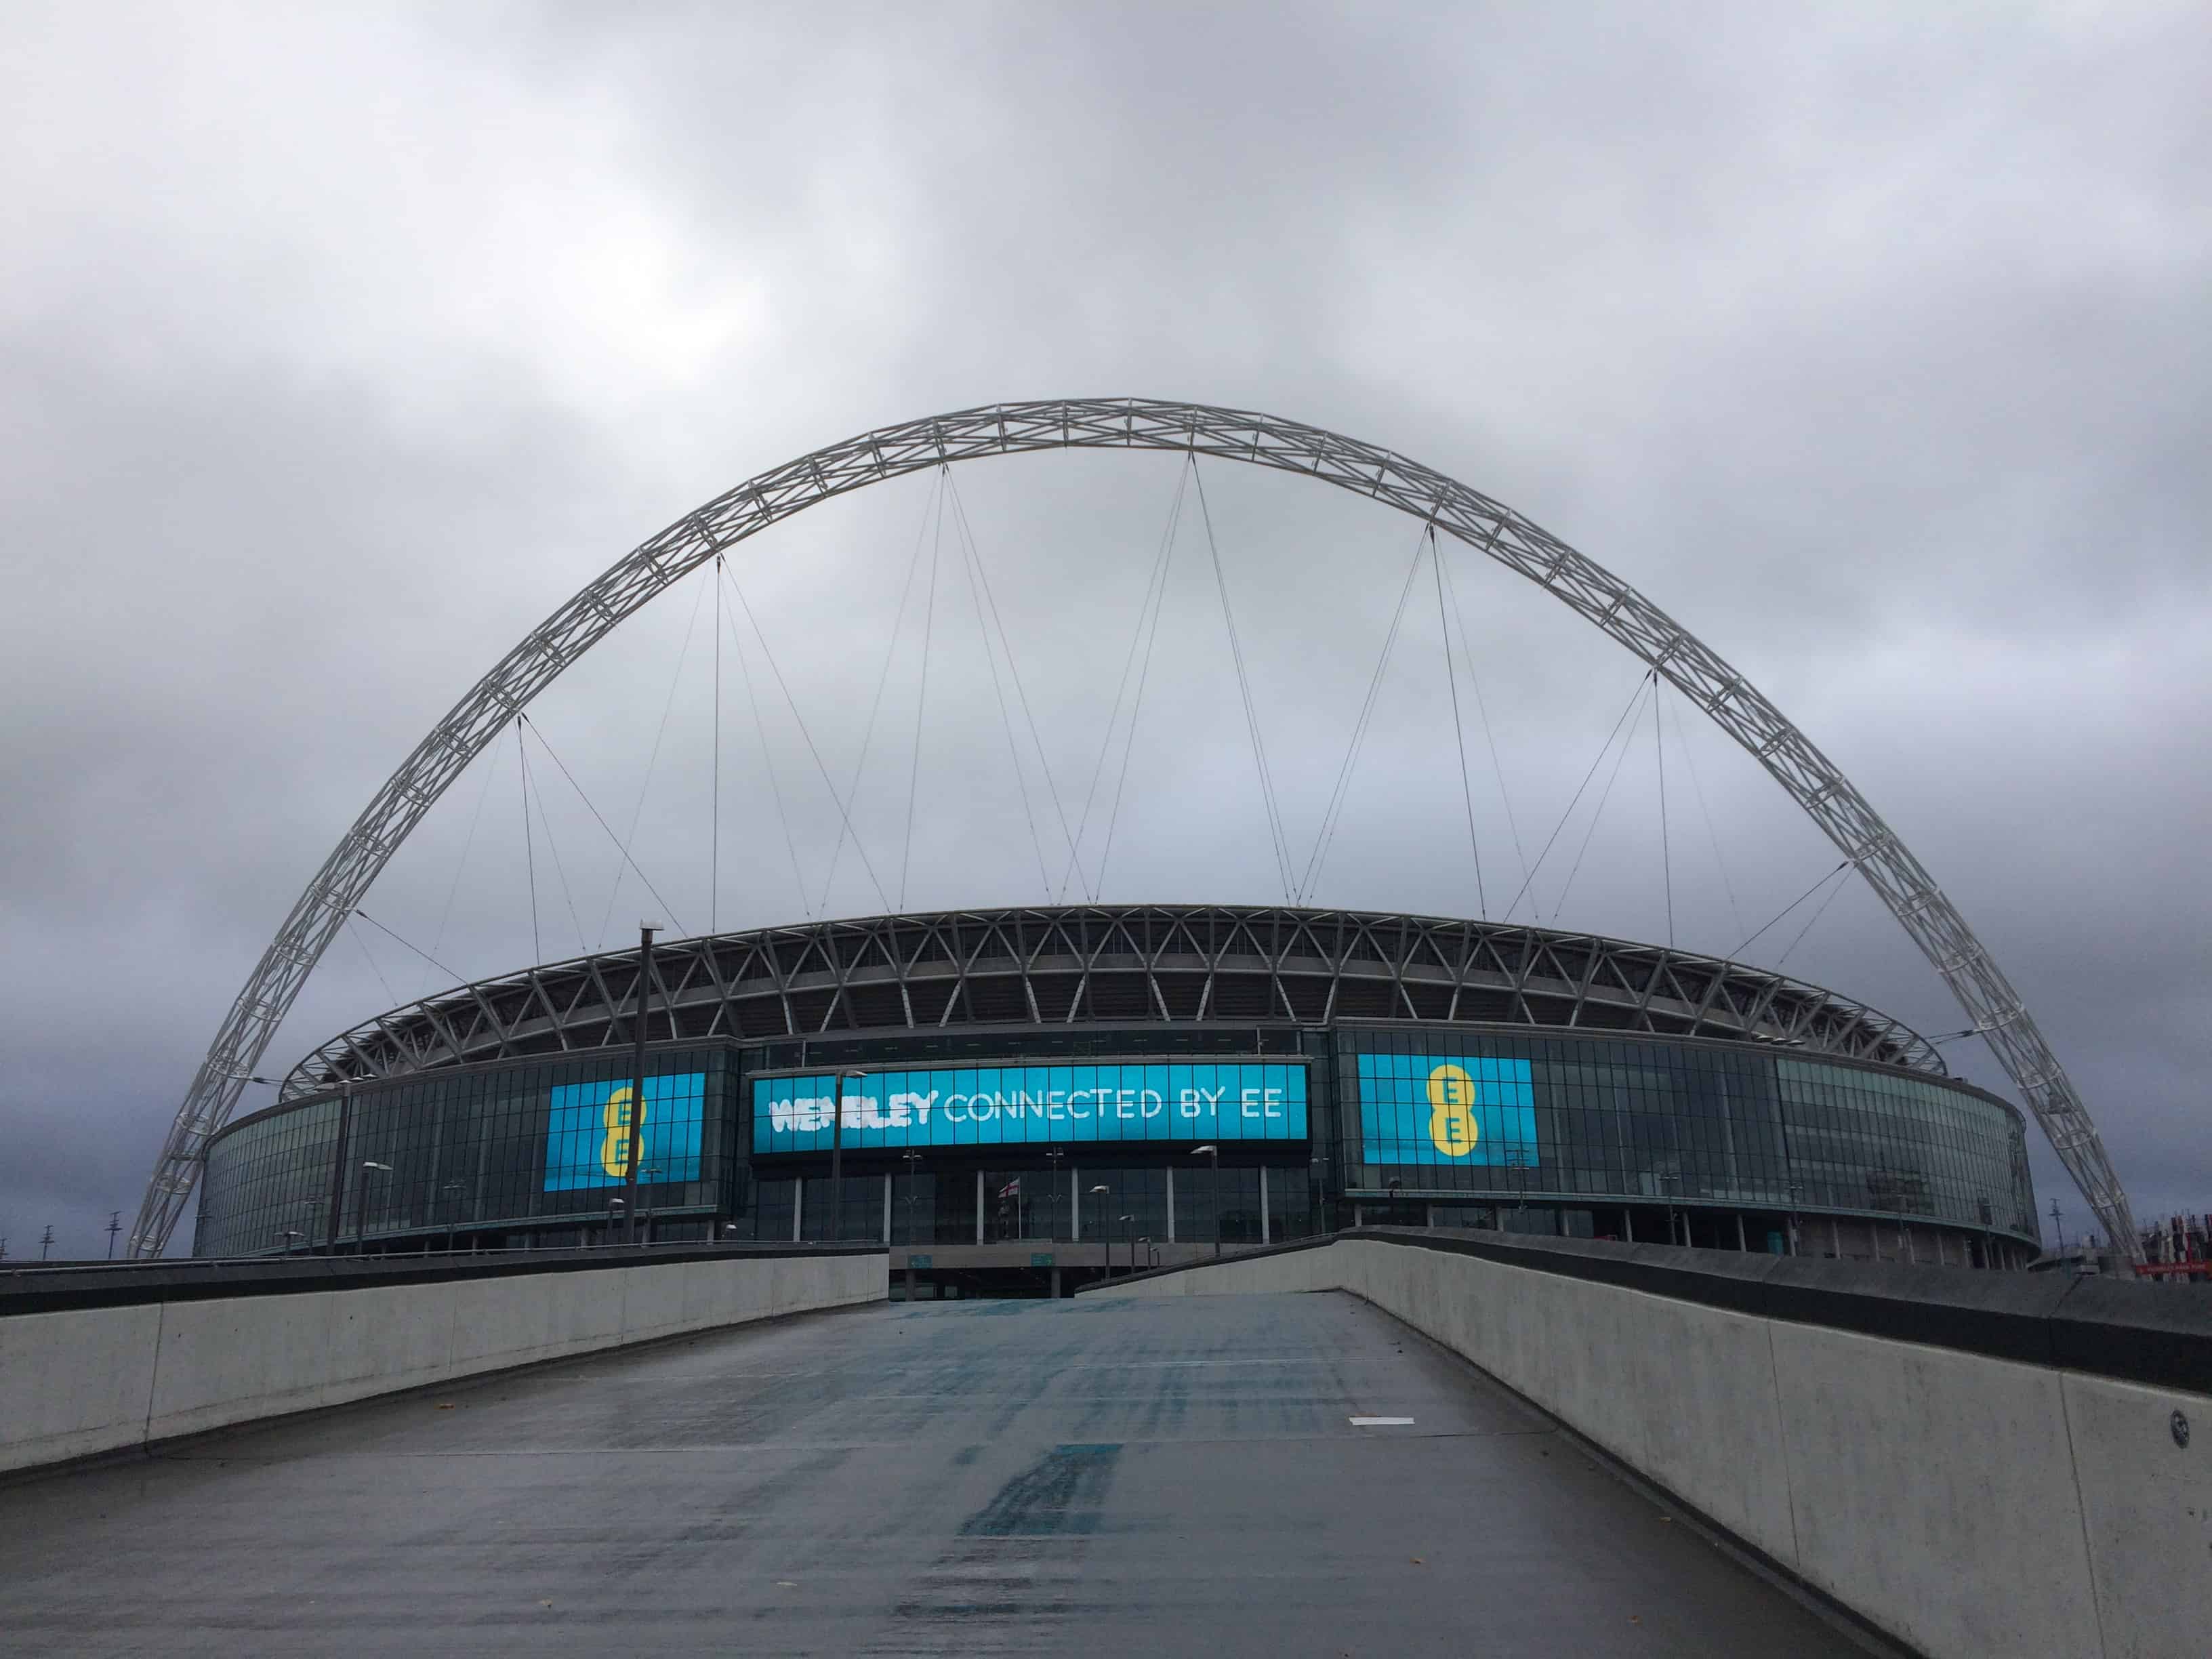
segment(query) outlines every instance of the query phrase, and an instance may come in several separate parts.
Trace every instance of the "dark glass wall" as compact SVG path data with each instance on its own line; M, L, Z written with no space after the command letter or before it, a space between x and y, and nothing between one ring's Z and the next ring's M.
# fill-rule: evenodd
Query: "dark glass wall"
M1437 1030L1340 1030L1335 1040L1340 1157L1352 1189L1444 1195L1571 1196L1719 1204L1773 1211L1820 1208L1891 1214L2036 1236L2021 1121L2014 1113L1963 1090L1917 1076L1754 1051L1650 1040L1552 1039Z
M945 1148L915 1158L847 1152L842 1194L832 1195L826 1158L750 1159L741 1078L745 1066L823 1064L812 1044L655 1051L650 1057L641 1204L661 1237L704 1237L709 1216L725 1237L769 1241L884 1237L887 1177L892 1240L914 1244L1109 1237L1257 1243L1265 1236L1282 1240L1351 1223L1344 1195L1401 1194L1395 1218L1589 1228L1592 1206L1685 1203L1769 1214L1790 1210L1857 1212L2036 1236L2021 1118L1969 1091L1913 1075L1717 1043L1402 1027L1205 1033L1193 1052L1309 1056L1311 1144L1224 1146L1219 1171L1179 1145L1070 1146L1056 1164L1040 1146ZM334 1169L344 1170L340 1243L577 1243L605 1237L622 1184L602 1168L604 1113L629 1072L627 1054L605 1054L363 1085L348 1113L333 1097L259 1115L220 1134L209 1152L196 1249L203 1255L322 1248L329 1239ZM1142 1053L1141 1036L1092 1031L1083 1034L1085 1054ZM982 1060L1019 1057L1043 1040L1001 1036L975 1051ZM655 1139L689 1112L692 1139ZM874 1040L865 1059L880 1064L899 1050Z
M628 1060L604 1054L592 1060L565 1060L416 1078L356 1088L349 1104L336 1097L264 1115L226 1132L210 1150L194 1246L198 1255L255 1254L327 1245L335 1185L341 1248L363 1239L475 1236L489 1229L525 1229L551 1243L550 1223L568 1218L604 1227L623 1194L623 1140L610 1140L611 1126L627 1123ZM639 1194L641 1214L667 1219L741 1206L744 1193L729 1154L736 1083L725 1050L654 1053L649 1059Z

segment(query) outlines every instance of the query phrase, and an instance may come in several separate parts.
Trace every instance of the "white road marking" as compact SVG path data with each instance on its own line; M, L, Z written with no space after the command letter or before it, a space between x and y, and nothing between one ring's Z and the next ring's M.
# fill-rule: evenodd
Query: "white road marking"
M1352 1416L1348 1420L1351 1425L1359 1427L1413 1425L1415 1419L1410 1417L1381 1416Z

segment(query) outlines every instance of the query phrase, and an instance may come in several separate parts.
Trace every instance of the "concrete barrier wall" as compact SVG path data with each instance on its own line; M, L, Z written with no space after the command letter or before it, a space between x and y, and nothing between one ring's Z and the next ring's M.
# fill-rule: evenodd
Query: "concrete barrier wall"
M1086 1294L1192 1295L1340 1289L1363 1297L1472 1361L1741 1539L1913 1650L1944 1659L2010 1656L2160 1659L2212 1651L2212 1367L2195 1368L2212 1345L2187 1329L2119 1332L2158 1345L2150 1369L2191 1385L2151 1383L1703 1304L1572 1274L1373 1238L1342 1238L1320 1247L1163 1273ZM1906 1291L1942 1281L1896 1271ZM2195 1445L2179 1443L2174 1413L2188 1420ZM2186 1326L2212 1322L2171 1301Z
M721 1257L579 1271L511 1272L350 1287L314 1287L0 1315L0 1473L495 1370L787 1314L885 1299L889 1278L880 1250L796 1255Z

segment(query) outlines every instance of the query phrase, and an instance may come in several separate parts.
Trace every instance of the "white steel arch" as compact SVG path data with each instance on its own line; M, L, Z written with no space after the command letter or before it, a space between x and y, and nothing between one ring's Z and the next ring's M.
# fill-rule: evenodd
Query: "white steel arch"
M1495 501L1386 449L1261 413L1144 399L1072 399L991 405L890 426L814 452L747 481L669 526L577 593L503 657L439 722L378 791L297 900L225 1018L178 1111L129 1239L132 1256L161 1255L193 1188L206 1142L222 1124L309 972L405 836L476 756L572 662L668 586L736 543L816 503L895 477L981 457L1074 447L1161 450L1237 461L1310 477L1383 502L1434 526L1541 586L1652 666L1759 761L1881 896L1989 1042L2118 1249L2141 1257L2130 1206L2082 1101L2014 988L1947 896L1851 783L1771 702L1712 651L1602 567Z

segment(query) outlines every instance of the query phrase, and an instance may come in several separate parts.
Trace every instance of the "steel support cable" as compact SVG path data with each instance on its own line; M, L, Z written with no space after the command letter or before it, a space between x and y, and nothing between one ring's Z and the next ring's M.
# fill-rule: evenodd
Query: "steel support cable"
M1522 897L1530 895L1534 875L1541 870L1552 849L1622 729L1638 710L1649 675L1639 675L1625 708L1560 817L1501 920L1509 920ZM1532 899L1532 918L1540 924L1541 917L1540 903Z
M1658 775L1658 803L1668 946L1671 950L1674 945L1674 924L1671 877L1671 853L1668 817L1662 731L1658 681L1654 674L1651 710L1653 714L1656 768Z
M1748 936L1729 954L1732 959L1741 959L1744 951L1754 942L1808 899L1821 887L1840 872L1851 867L1852 860L1846 860L1827 872L1761 927Z
M579 799L610 840L615 843L624 862L643 884L678 935L686 933L672 906L652 884L627 847L617 839L611 828L541 730L525 714L520 717L537 738L547 756L552 759Z
M1230 599L1201 474L1194 453L1188 463L1194 484L1217 590L1219 597L1259 781L1281 890L1286 904L1293 899L1293 866L1278 798L1266 757L1261 729Z
M1517 829L1517 817L1512 807L1492 724L1487 719L1486 704L1456 588L1448 567L1443 572L1443 585L1450 598L1453 619L1459 631L1461 653L1485 735L1518 863L1526 879L1531 872Z
M1097 899L1103 896L1114 840L1133 750L1145 692L1148 682L1150 664L1153 658L1158 629L1164 613L1167 587L1164 567L1158 594L1152 609L1151 627L1146 636L1120 766L1104 836L1092 898Z
M949 479L948 471L941 467L933 479L894 615L884 657L847 794L855 805L877 726L889 678L896 660L899 637L923 551L929 540L933 520L941 520L943 492ZM848 835L848 826L842 821L817 908L826 915L836 875Z
M617 842L618 857L599 933L598 948L603 948L626 868L629 867L629 847L634 843L641 819L642 811L657 765L705 593L703 586L696 593L682 641L647 767L639 788L627 835Z
M500 750L494 749L465 839L441 911L438 927L434 934L431 954L442 948L443 938L488 799L495 776ZM418 995L426 994L432 982L426 974L421 983Z
M1632 728L1621 744L1594 810L1573 864L1555 902L1553 920L1556 925L1573 882L1582 866L1615 782L1634 744L1634 733ZM1648 675L1638 689L1636 703L1640 704L1644 692L1651 686L1654 678Z
M1316 889L1345 805L1348 803L1350 787L1389 661L1401 631L1412 587L1417 576L1426 535L1418 538L1385 638L1325 808L1314 846L1295 898L1303 904Z
M737 658L755 728L793 877L794 888L805 917L810 921L815 913L808 902L807 890L797 854L795 839L773 753L768 741L756 686L733 620L728 619L730 641Z
M445 974L455 983L462 982L463 975L415 945L362 908L357 907L349 912L347 919L349 923L353 916L367 922L439 971Z
M906 909L912 844L918 798L919 771L933 641L934 606L941 556L945 511L944 491L939 491L935 527L932 538L928 581L923 610L923 632L921 668L915 706L908 798L898 892L898 910Z
M956 540L959 542L978 631L1008 747L1009 756L1036 859L1046 902L1051 902L1051 878L1012 719L984 608L984 593L980 573L981 557L956 495L954 500ZM944 475L950 489L949 468ZM1012 662L1009 655L1008 670L1012 672ZM1049 788L1048 770L1045 779Z
M534 846L530 811L530 779L521 716L517 714L514 728L520 772L520 790L526 839L526 848L530 910L532 930L533 961L544 960L540 934L534 868Z
M713 644L710 811L710 885L709 936L719 933L720 811L721 802L721 680L722 591L719 578L723 556L717 553L714 561L714 614L712 625Z
M566 905L577 933L580 955L587 954L592 947L583 930L565 871L565 866L559 854L542 786L534 786L532 791L536 799L538 826L548 842L549 854L554 864ZM532 732L538 735L542 745L544 740L532 723L525 722Z
M725 571L732 592L738 599L769 666L825 787L829 792L880 902L888 908L890 902L851 818L845 798L841 795L796 704L796 701L767 641L766 635L734 574Z
M1055 902L1065 897L1068 882L1082 873L1079 849L1086 836L1098 789L1120 718L1121 709L1154 605L1164 597L1166 579L1188 488L1189 474L1187 467L1178 468L1176 485L1161 543L1148 576L1114 700L1070 850L1070 863L1055 894ZM1086 898L1096 899L1097 891L1086 881L1084 890Z
M1066 844L1072 854L1074 841L1067 822L1064 806L1032 709L1010 637L1002 620L982 556L962 497L948 466L945 472L947 489L951 491L953 511L972 560L975 578L980 582L983 599L1016 692L1045 786Z
M186 1208L206 1142L227 1120L274 1033L343 921L422 817L514 715L628 617L719 552L829 498L949 462L1073 448L1141 450L1230 459L1329 484L1437 526L1547 592L1662 674L1758 763L1860 872L1977 1025L2111 1236L2137 1261L2142 1249L2127 1198L2081 1095L2018 992L1954 904L1852 782L1754 684L1631 585L1506 506L1437 471L1379 446L1260 412L1164 400L1115 397L988 404L896 423L836 442L759 473L678 519L574 593L488 669L386 777L302 889L223 1016L173 1115L129 1238L132 1256L160 1255ZM283 1097L295 1098L315 1080L295 1070Z
M351 927L351 918L348 917L349 933L364 957L388 1000L388 1006L399 1006L399 999L356 928Z
M1837 896L1850 884L1847 874L1844 879L1837 881L1776 962L1778 971L1812 930ZM1843 868L1846 872L1851 867L1847 861Z
M1721 848L1715 823L1705 796L1692 745L1688 743L1678 709L1670 704L1667 712L1677 728L1678 749L1692 779L1694 796L1699 806L1731 914L1732 925L1740 933L1743 925L1741 912Z
M1487 921L1486 893L1483 879L1480 854L1472 803L1471 784L1465 754L1463 726L1458 695L1457 677L1452 656L1449 617L1445 604L1441 562L1432 526L1426 535L1438 607L1440 634L1443 644L1455 727L1455 753L1462 783L1463 800L1478 890L1479 918Z

